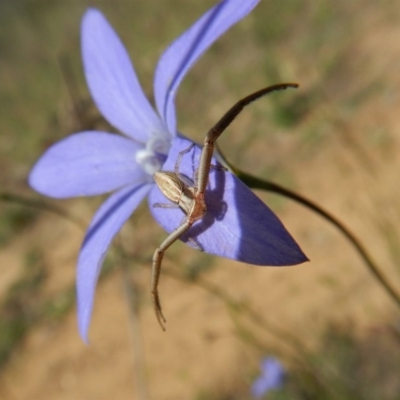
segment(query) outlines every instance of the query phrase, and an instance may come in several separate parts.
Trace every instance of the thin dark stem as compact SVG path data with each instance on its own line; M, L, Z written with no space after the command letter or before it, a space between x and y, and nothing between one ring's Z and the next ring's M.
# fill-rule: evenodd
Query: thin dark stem
M77 225L81 228L85 230L86 228L86 223L82 220L61 208L45 202L40 199L35 199L15 194L8 192L0 192L0 201L9 203L13 203L38 209L56 214L65 218L69 220Z
M330 213L312 201L297 193L270 181L260 179L235 168L234 173L248 186L255 189L260 189L279 194L283 196L291 199L299 203L315 212L335 226L349 241L356 250L370 271L381 284L400 308L400 295L390 282L380 270L378 266L358 239L346 226Z
M375 277L400 308L400 295L390 282L380 270L378 266L357 237L341 222L337 218L314 202L299 194L273 182L261 179L247 173L233 166L226 158L218 147L217 158L247 185L251 188L263 190L278 194L291 199L300 204L313 211L332 224L343 234L355 249L370 271Z

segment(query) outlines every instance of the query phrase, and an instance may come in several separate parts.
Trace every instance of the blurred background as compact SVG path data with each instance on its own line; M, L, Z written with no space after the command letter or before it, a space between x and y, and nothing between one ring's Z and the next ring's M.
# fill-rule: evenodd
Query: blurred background
M400 309L366 267L353 248L333 226L309 210L278 195L256 192L277 214L311 260L303 265L287 268L254 267L200 253L178 242L165 255L160 287L164 310L168 320L167 331L163 334L154 316L149 290L151 254L167 234L153 221L144 202L116 239L105 263L103 277L97 289L88 347L82 342L77 331L74 289L76 260L86 227L102 199L98 197L59 201L41 198L27 186L27 176L34 162L51 144L72 133L86 129L112 130L97 112L85 85L80 56L80 19L88 6L96 6L103 12L125 43L145 91L151 100L153 72L162 50L217 1L173 0L4 0L0 1L0 313L0 399L210 399L215 400L252 399L251 386L260 373L260 361L271 355L284 367L286 379L263 397L270 399L400 399ZM272 95L248 107L220 139L221 148L231 163L256 176L273 181L305 195L336 216L357 236L396 289L400 292L399 200L400 136L400 4L395 1L347 0L331 1L263 0L254 12L231 29L199 61L181 84L177 100L179 130L200 143L207 131L234 102L257 89L279 82L295 81L301 88Z

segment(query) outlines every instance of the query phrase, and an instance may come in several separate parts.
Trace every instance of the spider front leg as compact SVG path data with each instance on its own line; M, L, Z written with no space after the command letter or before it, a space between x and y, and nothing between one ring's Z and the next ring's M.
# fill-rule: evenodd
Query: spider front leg
M174 171L177 176L179 176L181 175L179 171L181 161L182 161L183 156L191 151L195 145L193 142L188 148L179 152L175 165Z
M240 114L244 107L255 101L261 97L278 90L283 90L289 88L297 88L299 84L293 83L283 83L270 86L262 89L247 96L240 100L224 114L222 118L209 130L206 136L200 158L198 170L198 177L196 195L198 197L203 197L207 186L211 165L215 142L236 117Z
M164 253L172 244L176 241L191 227L193 223L190 219L186 219L182 224L167 237L155 251L153 257L152 268L151 287L151 291L153 299L153 303L156 316L161 327L165 332L164 322L165 324L166 320L162 312L160 300L158 292L158 285L161 268L162 261Z

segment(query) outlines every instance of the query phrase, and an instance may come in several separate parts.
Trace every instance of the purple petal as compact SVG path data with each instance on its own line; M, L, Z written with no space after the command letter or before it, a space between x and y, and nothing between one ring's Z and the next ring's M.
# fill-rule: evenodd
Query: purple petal
M260 0L224 0L212 8L207 12L191 27L172 43L168 49L164 52L159 61L156 69L154 86L157 108L168 128L169 132L173 133L176 132L175 99L177 89L181 81L189 69L203 53L207 48L233 25L246 16L257 4Z
M147 176L142 169L135 161L135 154L142 146L122 136L102 132L90 131L72 135L50 147L36 163L29 176L29 184L37 191L52 198L63 198L94 195L105 193L129 184L144 182Z
M207 213L204 218L193 225L187 233L180 239L195 248L189 238L205 251L209 253L256 265L265 265L278 266L299 264L307 260L307 258L276 216L252 191L230 172L213 169L210 174L210 180L206 195ZM184 216L180 209L158 208L153 207L153 203L169 203L155 185L149 196L150 209L154 217L167 232L171 232L179 226ZM201 150L196 146L193 150L184 156L181 163L180 172L192 178L198 163ZM191 143L178 137L173 142L168 158L163 169L173 171L179 152L188 148ZM213 160L213 164L218 165L217 161Z
M82 54L86 79L92 96L101 113L111 124L125 134L130 136L140 142L145 143L152 133L165 131L161 121L146 98L140 85L129 57L121 41L100 11L92 8L85 13L82 22Z
M148 193L152 185L147 184L138 186L130 186L120 190L109 197L102 205L95 215L87 232L79 255L77 274L77 299L79 331L84 341L87 342L87 334L92 312L95 289L102 264L111 241L142 200Z
M252 396L257 399L261 398L268 392L275 387L271 387L270 383L262 376L258 378L253 382L251 389Z
M282 386L285 375L285 371L282 365L276 358L272 357L267 357L262 361L261 366L262 375L270 381L271 386L278 387Z
M267 393L272 390L281 388L284 382L285 375L285 371L282 365L279 361L272 357L268 357L263 360L261 367L262 372L260 377L255 380L251 388L251 392L254 398L261 398Z

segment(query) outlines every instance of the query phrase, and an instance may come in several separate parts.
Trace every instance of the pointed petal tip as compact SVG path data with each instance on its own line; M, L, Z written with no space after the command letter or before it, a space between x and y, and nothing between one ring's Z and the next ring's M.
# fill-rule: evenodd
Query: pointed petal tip
M44 176L43 172L43 168L41 168L41 160L40 158L32 168L28 176L27 181L28 185L35 191L40 194L50 198L58 199L62 199L63 197L57 194L53 187Z
M88 332L90 320L90 318L89 317L89 321L87 317L83 316L82 318L78 309L77 316L78 314L78 328L79 334L82 340L87 346L89 345Z
M88 335L87 331L82 330L84 329L79 328L79 334L82 340L87 347L89 344Z
M79 334L83 342L87 345L89 344L88 335L92 312L94 297L94 293L88 296L85 296L85 292L82 287L82 278L80 281L77 277L76 287L77 301L77 321Z
M287 243L288 245L288 249L292 250L291 251L290 257L289 255L291 262L286 265L291 266L298 265L310 261L309 259L300 247L298 243L290 236L291 242L292 243Z
M90 25L96 21L102 20L106 20L103 14L100 10L95 7L91 6L91 7L87 8L82 17L81 22L81 32L85 31L88 27Z
M297 262L292 265L297 265L302 264L306 262L310 262L310 260L300 249L300 253L298 257L298 261L295 261Z
M310 261L303 251L297 243L292 237L290 237L290 241L287 245L287 250L289 254L283 255L282 263L278 263L274 266L294 266L302 264Z
M35 168L36 164L35 164L30 171L28 176L27 178L27 182L30 187L36 191L38 191L37 187L36 186L35 172Z
M89 6L91 7L88 7L83 16L83 20L84 20L88 17L101 16L103 17L103 15L101 11L97 8L93 6Z

